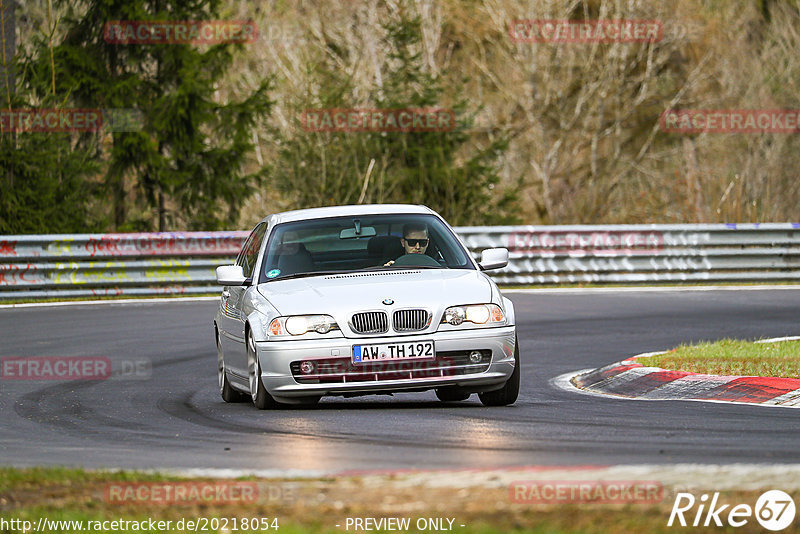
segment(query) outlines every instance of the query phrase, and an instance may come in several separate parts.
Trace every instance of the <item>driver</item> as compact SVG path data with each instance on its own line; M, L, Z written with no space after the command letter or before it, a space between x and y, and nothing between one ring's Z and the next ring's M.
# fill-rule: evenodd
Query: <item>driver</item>
M404 254L425 254L429 243L428 230L426 224L416 223L408 223L403 226L403 237L400 239L404 249ZM395 263L395 260L391 260L383 266L390 266Z

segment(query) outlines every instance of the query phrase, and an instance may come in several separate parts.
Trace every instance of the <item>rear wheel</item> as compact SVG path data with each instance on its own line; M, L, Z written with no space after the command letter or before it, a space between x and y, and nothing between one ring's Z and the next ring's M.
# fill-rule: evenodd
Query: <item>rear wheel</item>
M439 400L445 402L454 402L461 401L465 400L469 398L471 394L462 390L458 388L452 387L446 387L442 388L439 388L435 390L436 395Z
M218 384L221 396L224 401L228 403L236 403L248 401L248 395L233 389L228 379L224 359L224 355L221 348L218 332L215 332L216 336L216 341L218 356Z
M262 372L257 354L256 347L252 332L248 331L246 340L247 348L248 365L249 381L252 399L255 406L260 410L276 408L279 405L266 390L263 384L261 377Z
M483 393L479 393L479 397L484 406L504 406L512 404L517 400L520 384L520 369L519 346L518 340L515 339L515 348L514 352L515 368L510 377L501 389Z

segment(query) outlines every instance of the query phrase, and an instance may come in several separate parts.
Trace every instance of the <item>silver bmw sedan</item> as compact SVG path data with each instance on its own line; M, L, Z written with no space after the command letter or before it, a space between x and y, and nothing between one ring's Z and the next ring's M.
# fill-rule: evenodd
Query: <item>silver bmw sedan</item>
M277 408L287 404L315 403L323 396L350 396L434 390L439 399L446 402L466 400L474 392L487 407L514 404L520 385L520 366L513 305L483 271L504 267L508 262L508 249L496 248L484 250L478 263L443 218L427 207L408 205L357 205L298 210L270 215L254 227L233 265L217 267L217 282L224 287L214 323L218 357L219 389L226 403L251 400L258 409Z

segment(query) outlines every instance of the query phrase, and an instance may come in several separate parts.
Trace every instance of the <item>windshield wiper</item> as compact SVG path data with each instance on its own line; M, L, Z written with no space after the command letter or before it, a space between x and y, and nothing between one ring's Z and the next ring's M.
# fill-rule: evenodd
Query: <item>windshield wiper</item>
M413 269L411 270L420 269L446 269L449 267L443 266L421 265L418 266L414 265L401 265L397 266L393 265L389 266L381 265L379 266L369 267L358 270L361 271L367 271L389 269L399 270L400 269Z
M297 273L292 274L268 280L268 281L286 280L296 278L308 277L317 276L322 276L347 273L354 272L351 270L330 270L326 271L313 271Z
M375 270L396 270L407 269L411 270L422 269L445 269L448 267L442 266L432 266L428 265L416 266L411 265L391 266L384 266L377 266L358 269L331 270L323 271L312 271L296 273L267 280L267 282L300 278L318 276L323 276Z

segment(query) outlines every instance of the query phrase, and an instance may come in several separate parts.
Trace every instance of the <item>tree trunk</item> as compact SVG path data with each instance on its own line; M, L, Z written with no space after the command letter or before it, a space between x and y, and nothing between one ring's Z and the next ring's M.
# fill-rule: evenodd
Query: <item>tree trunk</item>
M0 81L2 93L2 101L4 105L0 105L0 109L12 107L12 96L15 91L15 74L12 67L12 60L16 52L15 29L15 10L16 4L15 0L0 0ZM9 187L14 187L14 170L13 165L8 172L8 179ZM16 132L2 132L2 135L10 134L12 143L16 142Z
M125 183L124 177L120 175L116 177L112 177L112 191L113 199L114 225L117 230L125 224L126 220L126 206Z
M14 92L15 84L15 74L12 68L12 60L15 54L16 47L15 36L15 6L16 2L13 0L0 0L0 20L2 23L0 30L0 41L4 45L0 51L0 83L2 83L3 100L7 107L11 107L11 96Z
M159 187L158 196L158 216L159 214L158 223L158 231L162 232L166 231L166 215L165 200L165 196L161 187Z

